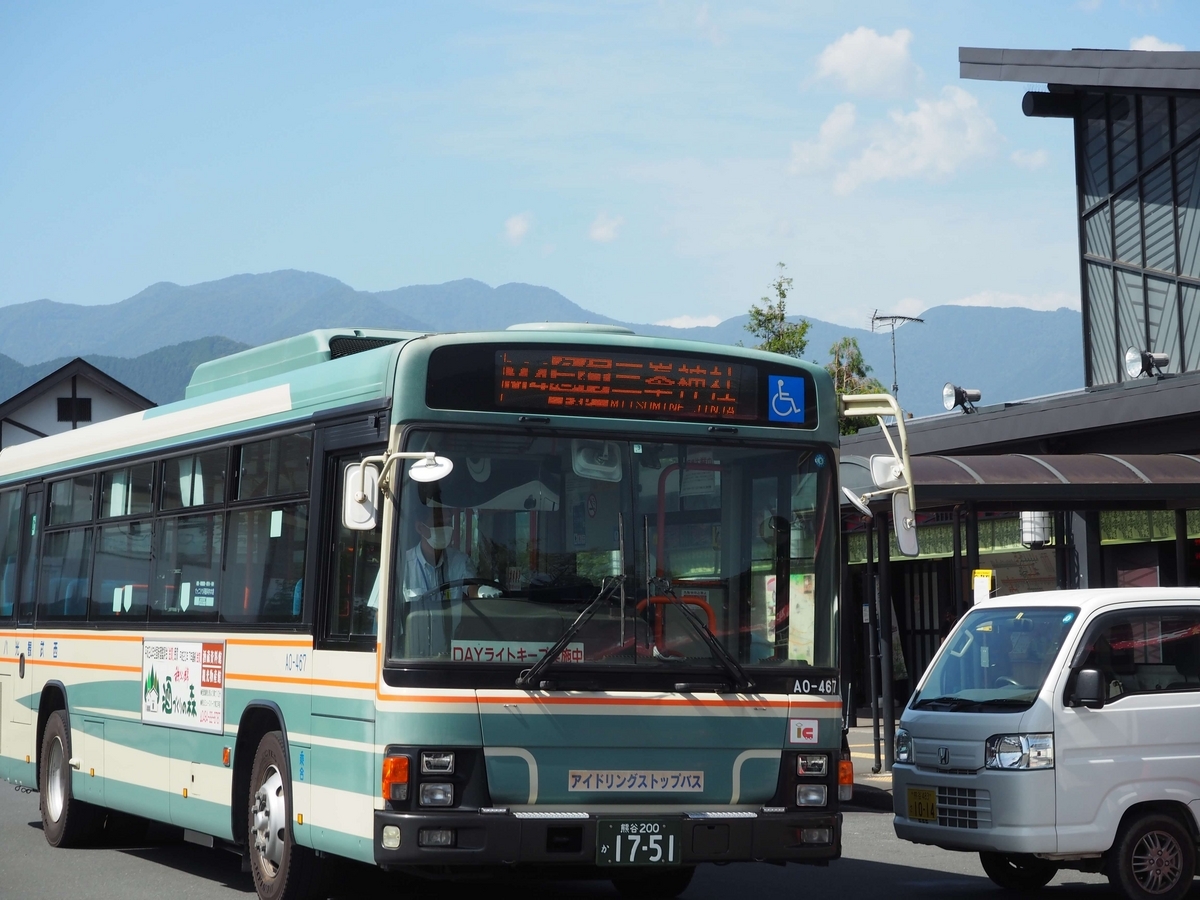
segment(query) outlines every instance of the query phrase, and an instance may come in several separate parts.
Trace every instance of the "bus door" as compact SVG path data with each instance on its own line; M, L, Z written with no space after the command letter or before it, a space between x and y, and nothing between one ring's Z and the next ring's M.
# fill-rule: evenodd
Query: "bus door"
M320 536L317 614L313 663L311 730L312 740L306 777L310 782L311 821L315 828L347 833L353 830L352 823L369 823L379 782L375 756L375 690L378 670L377 635L382 524L371 531L352 531L342 526L341 511L345 469L358 464L363 457L384 452L383 443L344 448L341 429L329 429L325 434L322 496L326 499Z
M36 782L36 762L38 750L35 746L32 706L36 697L33 673L29 661L34 649L31 629L33 625L38 583L38 562L43 520L42 512L44 491L40 484L26 491L20 554L21 558L17 616L18 628L16 644L16 675L11 692L6 691L5 701L11 732L4 737L6 746L17 748L17 761L13 764L12 780L18 784L33 786Z

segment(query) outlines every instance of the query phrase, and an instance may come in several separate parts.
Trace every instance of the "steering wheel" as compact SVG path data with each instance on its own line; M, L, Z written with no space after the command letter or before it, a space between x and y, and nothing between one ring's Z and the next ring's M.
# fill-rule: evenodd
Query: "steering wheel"
M1003 687L1007 686L1022 687L1024 686L1018 681L1010 676L1002 675L996 678L994 682L994 687Z
M472 586L487 586L496 588L503 593L503 589L498 582L472 577L445 582L416 596L404 596L405 602L412 603L421 601L429 597L438 595L447 590L455 588L466 588Z

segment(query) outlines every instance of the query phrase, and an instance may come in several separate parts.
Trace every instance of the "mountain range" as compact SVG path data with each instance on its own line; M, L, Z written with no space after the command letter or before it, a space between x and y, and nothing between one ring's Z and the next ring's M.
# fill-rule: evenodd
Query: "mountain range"
M0 307L0 396L9 396L79 355L157 403L179 399L193 368L202 361L315 328L349 326L429 331L491 330L531 321L583 321L626 325L641 334L752 346L756 340L744 330L749 316L736 316L714 326L686 328L622 322L598 312L586 310L550 288L513 282L495 287L470 279L377 292L359 291L332 277L289 269L266 274L240 275L195 285L155 284L126 300L106 305L75 305L43 300ZM941 411L941 386L947 381L982 390L984 405L1081 387L1083 378L1081 316L1076 310L1042 312L1019 308L937 306L921 314L925 322L901 325L895 331L895 354L901 404L919 416ZM810 326L805 358L825 364L830 346L843 336L855 336L874 375L887 386L893 382L891 333L851 328L807 316Z

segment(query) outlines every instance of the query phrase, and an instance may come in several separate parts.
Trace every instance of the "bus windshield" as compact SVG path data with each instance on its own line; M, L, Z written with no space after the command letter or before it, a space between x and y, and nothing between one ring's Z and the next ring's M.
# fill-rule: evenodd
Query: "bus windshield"
M1079 611L1073 608L1006 607L972 610L948 639L950 643L938 657L921 688L911 702L911 708L970 712L1027 709L1034 701Z
M397 575L390 605L390 657L395 660L441 661L451 665L504 664L526 669L543 656L603 590L606 596L556 659L555 666L588 665L719 666L718 653L703 632L706 627L741 666L835 666L837 530L833 454L826 448L681 443L443 431L414 432L406 450L433 450L455 463L451 475L429 485L401 479Z

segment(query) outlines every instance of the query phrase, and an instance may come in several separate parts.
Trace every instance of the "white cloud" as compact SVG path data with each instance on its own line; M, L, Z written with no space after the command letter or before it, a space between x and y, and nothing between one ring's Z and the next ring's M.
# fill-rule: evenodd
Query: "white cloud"
M700 316L684 315L667 319L653 323L662 326L677 328L712 327L720 324L723 320L720 316L716 315Z
M604 212L600 212L589 228L588 235L591 240L603 243L609 243L616 239L619 229L624 222L624 218L620 216L610 217Z
M999 138L995 123L983 112L974 96L957 86L946 86L938 100L919 100L913 112L891 111L888 123L876 130L867 147L838 173L833 186L838 193L848 193L865 183L911 177L923 177L933 180L946 178L971 159L990 154Z
M1130 50L1150 51L1182 51L1186 48L1181 44L1173 43L1164 41L1153 35L1144 35L1144 36L1131 39L1129 47Z
M920 73L910 57L909 47L913 34L907 29L899 29L889 36L880 35L871 28L860 27L854 31L843 35L823 50L817 60L819 78L832 78L840 82L844 89L852 93L890 95L903 92Z
M528 213L521 213L509 217L504 224L504 232L508 241L514 245L519 245L529 232L532 225L532 215Z
M1011 161L1018 166L1027 169L1032 170L1040 168L1045 165L1048 160L1048 155L1044 149L1039 149L1035 151L1017 150L1010 154Z
M790 170L793 174L801 174L821 169L833 162L836 154L851 142L856 120L856 109L853 103L845 102L836 106L821 124L816 141L793 143Z

